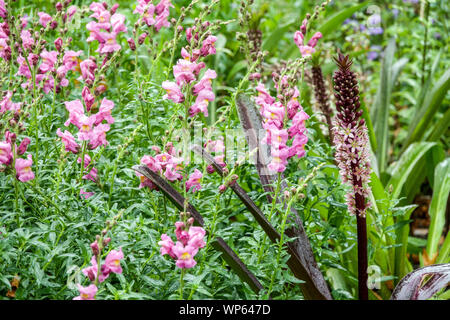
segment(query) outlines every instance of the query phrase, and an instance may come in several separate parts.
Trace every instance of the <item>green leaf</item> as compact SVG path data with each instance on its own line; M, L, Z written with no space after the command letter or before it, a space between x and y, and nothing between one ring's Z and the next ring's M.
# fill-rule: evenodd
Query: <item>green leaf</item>
M280 36L283 35L292 27L297 23L299 23L296 21L292 21L274 30L266 40L264 41L262 46L263 50L266 50L270 52L276 47L283 37L284 36Z
M414 174L413 170L417 164L432 147L436 146L436 143L432 142L421 142L412 144L402 155L398 161L392 165L389 171L393 174L386 186L387 189L391 184L393 187L392 196L393 200L399 197L403 187L408 180L411 174Z
M364 3L352 6L337 13L331 17L323 24L318 28L319 30L322 34L324 36L331 32L336 30L336 28L340 27L345 20L350 17L357 11L358 11L368 5L368 2L364 2Z
M441 77L431 91L430 94L425 97L423 104L419 109L411 123L410 128L406 142L404 148L408 146L413 142L422 140L426 132L431 125L434 117L439 110L439 108L448 91L450 88L450 69L448 69Z
M386 170L389 140L389 129L388 125L389 109L393 84L393 65L394 55L396 48L395 40L394 38L389 41L389 43L384 53L381 71L380 80L380 85L376 97L372 114L372 118L376 127L374 127L377 145L377 161L380 174ZM394 72L398 74L399 70Z
M439 140L442 135L447 131L450 126L450 109L449 107L441 119L433 126L433 130L425 140L430 141L435 141Z
M450 191L450 158L447 158L436 166L434 176L433 197L429 209L429 213L431 221L428 236L427 248L426 250L429 257L433 257L438 251L438 244L444 228L447 202Z
M441 263L449 263L450 261L450 233L448 233L444 242L439 252L439 254L437 258L436 263L440 264Z
M396 243L401 245L395 248L395 276L397 276L397 281L405 276L409 272L411 271L407 263L407 255L406 257L409 229L409 220L410 216L413 211L417 206L411 204L402 216L397 217L396 225L404 224L400 228L396 228Z
M362 116L365 120L368 131L369 140L371 145L371 147L374 152L376 151L378 146L377 145L376 137L369 111L367 107L363 101L361 101L361 109L363 112Z
M227 76L227 81L230 81L236 73L243 69L247 67L247 62L246 60L242 60L234 64Z

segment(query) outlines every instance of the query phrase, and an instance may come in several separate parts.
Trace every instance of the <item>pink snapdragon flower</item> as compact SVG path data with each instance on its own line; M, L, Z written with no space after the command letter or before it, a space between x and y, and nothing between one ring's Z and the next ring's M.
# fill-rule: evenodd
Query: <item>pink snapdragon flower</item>
M85 80L87 84L89 84L93 83L95 79L95 75L94 73L97 68L97 64L94 61L90 59L86 59L80 63L81 77L84 81Z
M169 99L176 103L182 103L184 100L184 96L180 88L177 83L169 81L164 81L162 84L162 88L166 90L167 94L162 97L165 99Z
M22 182L25 182L31 180L35 178L35 176L31 168L33 162L32 159L32 155L28 153L27 159L17 158L15 162L15 168L17 176L17 179Z
M182 86L190 83L196 79L195 73L198 67L197 63L182 59L181 58L173 68L173 73L176 81L179 86Z
M0 103L0 114L5 112L8 111L16 111L20 110L22 103L16 103L12 102L13 91L7 91L5 95Z
M95 300L95 296L98 290L98 288L93 284L89 285L88 287L84 287L79 284L77 284L80 295L74 298L73 300Z
M76 142L74 137L73 136L68 130L65 130L64 133L62 132L60 128L57 129L57 134L62 140L65 146L65 150L73 152L75 154L77 154L78 153L80 149L80 145Z
M89 142L90 149L94 149L101 145L105 145L105 146L109 144L107 140L106 139L106 132L110 131L110 126L107 124L100 124L96 126L95 126L91 132L90 137L90 144Z
M194 257L197 253L198 252L198 248L190 245L184 246L181 242L177 242L175 246L172 248L172 252L173 252L177 259L176 264L176 266L182 269L186 269L194 267L197 263L194 259Z
M85 103L86 109L87 111L91 111L90 110L95 101L95 97L92 95L88 87L85 86L82 91L82 97Z
M66 50L63 57L63 64L66 69L74 71L75 69L78 64L78 58L82 53L82 51L80 50L76 52L71 50Z
M161 237L161 241L160 241L157 243L161 246L160 250L160 254L163 255L167 254L173 258L175 258L176 257L172 250L172 249L174 246L175 245L170 237L166 234L162 234Z
M187 224L181 221L177 221L175 224L176 228L175 232L177 239L176 245L166 233L161 236L161 241L157 243L161 246L160 251L161 255L167 254L176 260L176 266L183 269L195 267L196 263L194 258L200 248L202 248L206 246L204 239L206 232L202 227L197 227L191 226L193 222L193 218L189 218Z
M315 52L315 48L314 47L316 46L319 39L322 38L322 34L320 32L316 32L307 44L306 46L304 43L304 33L300 31L296 31L294 35L294 41L295 43L298 47L301 53L302 57L306 57L311 55L311 54Z
M218 76L214 70L208 69L204 74L203 76L193 88L193 90L194 94L198 94L202 91L206 89L207 90L212 91L212 86L211 88L212 83L212 79L214 79Z
M123 270L120 264L120 262L124 257L121 247L119 250L111 250L107 256L104 265L101 267L107 271L102 270L103 273L108 273L112 272L117 274L121 274Z
M47 25L52 19L52 17L48 14L44 12L38 12L39 20L39 22L44 28L48 26Z
M111 112L114 107L114 102L105 98L103 98L100 105L98 112L95 115L95 125L99 125L102 121L106 121L109 125L114 123L114 119L111 114Z
M189 176L189 178L186 182L186 189L189 191L192 187L192 192L195 192L201 189L200 180L202 177L203 176L201 172L197 169L195 169L193 173Z
M80 196L85 199L87 199L93 196L94 194L94 192L89 192L85 191L82 189L80 189Z
M91 266L87 267L82 270L82 272L85 276L89 278L90 281L95 281L96 277L97 279L98 269L97 258L94 254L91 259ZM102 272L104 268L105 269L102 265L101 271L98 276L99 276L98 280L99 282L100 283L104 282L109 276L109 272ZM98 249L98 243L97 245L97 251Z
M203 57L207 56L211 54L216 54L215 43L217 41L217 37L210 35L212 36L208 36L202 43L202 48L200 49L200 53Z
M206 88L199 92L197 96L194 104L190 107L189 112L190 116L192 117L196 115L201 112L206 116L208 116L208 105L210 101L214 101L215 97L215 94L208 88Z
M57 60L58 53L57 51L53 51L49 52L48 51L44 49L40 55L41 59L42 57L42 62L38 70L42 73L46 73L50 71L54 71L54 66Z
M12 154L11 145L9 142L5 141L0 141L0 164L9 165L11 162L13 157Z
M20 35L21 37L22 42L25 49L31 49L32 45L34 44L34 40L29 30L22 30Z
M7 61L9 61L11 58L11 49L7 42L7 38L1 38L0 36L0 57Z
M6 18L8 13L6 9L6 6L4 0L0 0L0 17L5 18Z

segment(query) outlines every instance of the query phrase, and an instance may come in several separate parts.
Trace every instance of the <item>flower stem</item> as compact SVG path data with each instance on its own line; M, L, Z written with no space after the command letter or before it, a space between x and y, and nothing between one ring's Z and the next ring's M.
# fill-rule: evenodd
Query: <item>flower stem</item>
M182 300L183 300L183 295L184 281L185 269L181 269L180 283L179 292L179 299Z

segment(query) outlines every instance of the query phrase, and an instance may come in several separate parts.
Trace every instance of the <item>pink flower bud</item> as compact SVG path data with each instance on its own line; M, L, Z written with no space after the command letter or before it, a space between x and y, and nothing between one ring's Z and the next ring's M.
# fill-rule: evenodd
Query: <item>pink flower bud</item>
M161 149L157 146L153 146L150 148L158 154L161 153Z
M57 2L59 3L56 3L55 7L58 12L62 10L63 7L61 2Z
M261 74L256 72L257 73L253 73L249 76L249 80L259 80L261 78Z
M136 50L136 46L135 42L133 38L128 38L127 41L129 46L132 51L135 51Z
M99 254L99 248L97 240L90 245L90 246L95 257L96 256Z
M143 33L139 36L138 40L138 44L141 45L143 44L147 36L147 33Z
M54 44L57 51L61 51L63 43L62 39L60 37L58 38L54 41Z
M26 152L27 148L30 143L30 139L28 138L24 138L18 148L18 152L17 150L18 155L22 155Z
M119 6L119 4L117 3L113 5L110 11L111 15L114 15L117 10Z
M103 246L105 247L110 243L111 239L112 238L108 237L104 239L103 242Z
M207 173L210 174L214 173L215 171L213 166L212 165L208 165L207 168Z
M219 193L224 193L226 191L227 187L224 185L220 185L219 188Z

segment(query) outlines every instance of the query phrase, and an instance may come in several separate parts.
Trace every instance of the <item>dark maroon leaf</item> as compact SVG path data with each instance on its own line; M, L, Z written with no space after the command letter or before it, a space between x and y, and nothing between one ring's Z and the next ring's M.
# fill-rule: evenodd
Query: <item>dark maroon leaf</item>
M425 300L431 298L436 293L450 284L450 264L438 264L420 268L409 273L397 284L391 297L391 300Z

